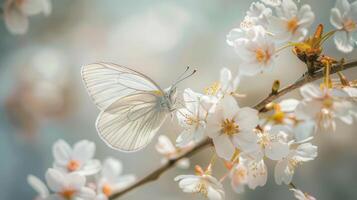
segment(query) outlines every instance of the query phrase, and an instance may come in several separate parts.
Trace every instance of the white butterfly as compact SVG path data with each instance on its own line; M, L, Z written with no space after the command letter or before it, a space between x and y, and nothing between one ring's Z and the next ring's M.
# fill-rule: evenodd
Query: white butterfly
M122 151L130 152L139 150L143 148L150 142L169 114L175 110L176 98L176 84L196 72L194 71L186 77L182 77L187 73L188 69L182 74L174 84L167 89L163 90L151 79L147 76L141 73L126 67L111 63L101 62L83 66L81 72L83 80L89 94L97 106L101 111L97 119L96 124L97 131L100 137L106 144L115 149Z

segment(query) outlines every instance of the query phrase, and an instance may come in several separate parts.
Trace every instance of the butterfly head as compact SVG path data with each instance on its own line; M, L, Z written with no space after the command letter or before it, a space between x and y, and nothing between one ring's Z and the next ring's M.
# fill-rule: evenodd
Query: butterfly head
M165 98L167 102L169 110L172 111L176 109L177 95L177 88L175 87L170 87L165 90Z

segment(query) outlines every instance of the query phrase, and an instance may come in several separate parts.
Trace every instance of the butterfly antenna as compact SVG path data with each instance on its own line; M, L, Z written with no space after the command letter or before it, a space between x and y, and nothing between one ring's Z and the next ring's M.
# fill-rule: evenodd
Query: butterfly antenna
M190 68L191 67L187 66L184 72L180 74L177 78L174 83L176 83L174 85L183 77Z
M191 73L186 76L182 77L178 80L175 82L174 86L186 79L190 77L196 73L197 71L195 68Z

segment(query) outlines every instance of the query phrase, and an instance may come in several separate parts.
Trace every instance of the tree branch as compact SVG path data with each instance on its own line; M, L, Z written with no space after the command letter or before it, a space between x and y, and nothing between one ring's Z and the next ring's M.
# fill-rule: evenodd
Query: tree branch
M133 184L127 188L117 193L115 193L109 197L109 200L113 200L125 194L130 191L147 183L157 180L160 176L162 174L171 168L181 159L186 157L190 157L196 153L209 146L212 145L211 139L207 138L205 140L197 144L194 148L177 158L169 160L166 164L158 168L146 176L140 179ZM307 74L305 75L294 83L282 89L274 94L272 94L267 97L259 102L259 103L253 107L261 112L265 112L265 106L280 97L306 84L314 81L323 77L323 72L319 71L312 75ZM353 61L342 65L336 65L332 68L330 73L333 74L350 68L357 67L357 61Z

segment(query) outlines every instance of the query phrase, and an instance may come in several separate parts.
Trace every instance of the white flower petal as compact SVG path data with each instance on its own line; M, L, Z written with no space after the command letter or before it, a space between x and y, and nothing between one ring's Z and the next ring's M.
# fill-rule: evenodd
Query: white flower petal
M158 141L156 145L155 146L156 150L161 154L165 155L167 154L171 154L176 152L176 149L168 137L164 135L160 135L158 138Z
M108 158L103 162L101 174L102 176L103 177L110 180L114 179L122 173L122 169L123 169L122 163L118 160L113 158Z
M315 146L310 143L306 143L299 145L295 152L295 156L294 157L300 161L306 162L315 159L317 156L317 146Z
M288 161L287 159L283 159L283 160L277 162L276 166L275 167L274 175L275 181L278 185L281 185L282 183L289 184L292 180L292 179L294 172L289 170L288 165Z
M265 148L265 153L267 157L273 160L280 160L285 157L289 154L289 145L286 143L284 143L279 141L277 142L272 142L267 146Z
M55 161L57 163L61 165L66 165L71 159L72 150L70 146L63 140L59 140L54 143L52 150Z
M354 42L352 38L352 35L347 32L343 31L339 31L335 33L334 37L334 41L337 48L339 50L344 53L348 53L352 51L354 46Z
M30 186L36 191L41 198L47 198L45 197L49 196L49 191L45 184L39 179L36 177L32 175L30 175L27 177L27 181Z
M228 136L226 135L221 135L214 138L213 137L213 141L217 155L222 158L226 160L230 160L232 157L235 151L235 147L234 147L232 142Z
M282 111L285 112L292 112L296 109L297 105L301 102L299 100L293 99L285 99L287 100L282 100L279 104L281 108Z
M93 158L95 151L95 144L92 142L86 140L82 140L82 141L77 142L74 146L72 154L72 158L76 160L82 161L82 163L84 163L92 158Z
M330 21L333 26L337 29L342 29L343 27L343 19L340 11L336 8L332 8L331 11Z
M64 174L58 170L53 169L49 168L51 169L48 169L45 175L46 181L48 186L52 191L57 192L61 191L64 186L66 185L66 180Z
M94 199L96 194L95 195L95 191L93 189L86 187L82 187L79 191L78 195L77 196L81 198L91 200L89 199Z

